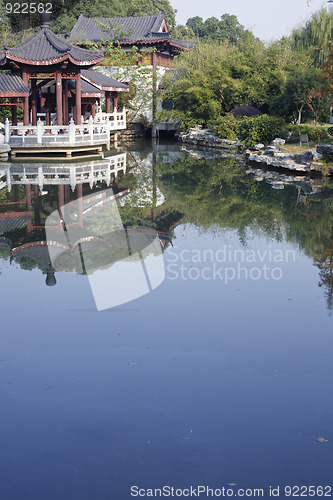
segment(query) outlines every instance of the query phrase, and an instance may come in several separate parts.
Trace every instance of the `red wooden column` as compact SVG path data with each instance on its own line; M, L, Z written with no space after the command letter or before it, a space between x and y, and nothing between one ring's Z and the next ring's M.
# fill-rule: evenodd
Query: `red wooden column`
M75 123L78 125L82 124L81 123L81 103L82 99L81 82L81 77L80 73L77 73L75 77L75 87L76 99L75 97L76 103L76 110Z
M57 70L56 73L56 97L57 117L57 125L63 125L63 119L62 98L62 78L61 71Z
M16 102L17 104L17 98L11 98L11 102L12 104L11 108L12 116L12 124L13 126L17 126L17 107Z
M37 99L36 80L34 79L32 79L31 84L32 96L31 100L32 112L32 125L35 126L37 125Z
M117 110L118 108L118 93L115 91L112 92L113 107L113 111Z
M69 121L69 117L68 98L68 79L65 79L64 82L63 89L64 87L63 100L64 119L63 123L64 125L68 125Z
M29 97L27 96L22 99L24 99L23 104L23 124L24 126L28 126L29 124ZM29 80L29 76L27 72L23 70L22 71L22 78L26 86L28 86Z
M51 124L51 92L50 88L48 88L48 92L45 103L46 122L47 126Z
M110 113L111 111L111 105L110 101L111 99L111 95L110 91L106 91L105 95L106 97L106 113Z

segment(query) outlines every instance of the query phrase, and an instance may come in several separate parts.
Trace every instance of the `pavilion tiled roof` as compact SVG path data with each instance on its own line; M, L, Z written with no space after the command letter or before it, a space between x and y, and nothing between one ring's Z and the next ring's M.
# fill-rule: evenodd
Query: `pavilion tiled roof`
M14 95L16 94L20 96L25 95L23 94L29 95L29 88L25 84L21 77L19 75L11 73L0 73L0 96L7 95Z
M81 66L88 65L92 65L103 60L105 54L101 51L88 50L73 45L66 39L53 33L49 28L43 28L21 43L11 48L6 48L4 52L0 55L6 59L22 62L29 64L38 65L42 64L47 65L55 64L67 59L71 60L75 64Z
M129 91L129 86L124 83L120 82L115 79L104 74L98 71L92 70L81 70L81 79L85 80L101 90L112 91L112 90L117 91Z
M131 44L135 43L150 44L161 41L169 42L172 46L183 49L190 49L194 47L195 41L188 41L173 39L170 32L162 30L166 27L164 14L160 14L141 17L111 18L87 18L81 15L72 29L69 34L71 40L77 42L83 42L86 40L97 42L104 40L111 40L118 30L112 30L112 26L117 26L123 32L128 33L128 36L125 36L119 41L123 44ZM110 26L109 32L105 31L99 23Z

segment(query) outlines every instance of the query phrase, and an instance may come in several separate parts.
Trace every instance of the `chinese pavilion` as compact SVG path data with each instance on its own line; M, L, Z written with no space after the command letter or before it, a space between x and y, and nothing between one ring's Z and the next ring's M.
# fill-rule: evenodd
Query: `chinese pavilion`
M21 43L11 48L5 47L4 51L0 52L0 69L5 71L0 72L0 91L1 105L10 105L12 109L12 124L17 126L17 106L23 108L23 125L37 125L38 112L45 116L46 124L50 126L50 118L52 111L56 113L56 119L57 125L67 125L69 121L70 111L75 123L80 126L82 113L86 105L90 105L92 117L94 114L96 98L105 97L107 112L110 112L110 100L116 108L117 91L129 91L128 86L91 70L97 64L104 60L104 55L102 51L89 50L75 46L62 36L54 34L50 29L48 15L41 14L42 23L40 30Z

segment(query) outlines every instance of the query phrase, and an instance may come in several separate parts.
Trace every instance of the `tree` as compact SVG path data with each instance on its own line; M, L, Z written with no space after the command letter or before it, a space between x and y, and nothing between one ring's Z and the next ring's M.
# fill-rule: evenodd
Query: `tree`
M293 48L298 52L306 52L310 55L312 62L317 67L325 61L328 51L327 47L333 35L333 12L323 7L317 12L306 22L304 26L301 26L293 31L290 38Z
M302 120L302 116L309 101L309 94L311 90L320 88L321 76L320 71L316 68L310 68L306 70L297 68L290 72L281 94L272 101L270 110L276 114L284 116L300 125Z
M202 17L196 16L187 20L186 26L193 31L196 37L206 41L218 41L223 42L227 41L233 44L237 44L246 38L254 38L253 34L242 26L235 15L226 14L221 15L220 21L217 17L211 17L203 21Z

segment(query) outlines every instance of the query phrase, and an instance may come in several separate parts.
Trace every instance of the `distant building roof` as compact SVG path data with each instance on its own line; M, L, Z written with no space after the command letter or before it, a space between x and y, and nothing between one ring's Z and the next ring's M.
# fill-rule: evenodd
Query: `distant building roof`
M86 39L97 42L103 40L107 40L116 35L118 30L112 30L112 26L117 26L123 32L133 31L129 36L123 37L122 41L133 41L142 40L151 37L152 33L158 33L163 25L164 17L161 13L157 15L153 15L141 17L105 18L87 18L81 15L70 32L70 39L76 41L83 41ZM98 23L101 23L110 27L110 33L106 32Z
M2 60L0 63L4 64L6 60L10 60L35 65L52 65L68 59L74 64L80 66L93 65L104 60L104 53L100 51L87 50L73 45L66 39L53 33L49 28L43 28L21 43L11 48L6 47L4 52L0 53Z
M109 18L87 18L81 15L68 35L73 42L83 42L86 40L97 42L104 40L110 40L117 35L118 31L128 33L128 36L125 36L120 39L121 44L131 44L135 43L146 44L151 44L155 42L169 42L170 45L181 49L190 49L194 47L196 41L188 41L173 39L167 27L164 15L160 14L141 17ZM110 31L105 31L99 23L110 26ZM114 25L118 28L113 30Z
M18 97L29 96L29 88L25 85L23 80L19 75L11 73L0 73L0 97Z

